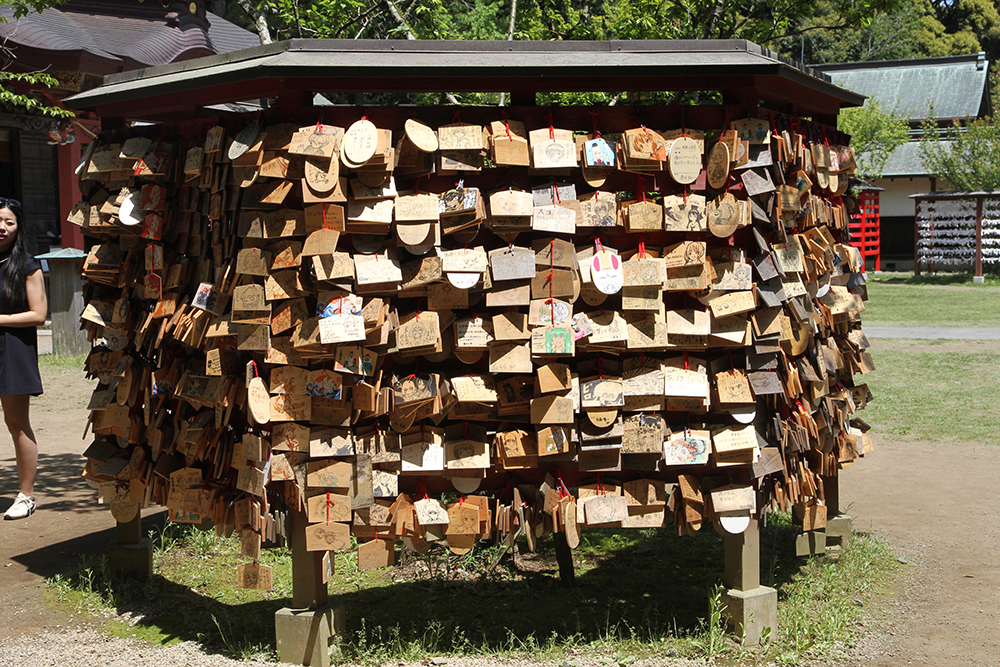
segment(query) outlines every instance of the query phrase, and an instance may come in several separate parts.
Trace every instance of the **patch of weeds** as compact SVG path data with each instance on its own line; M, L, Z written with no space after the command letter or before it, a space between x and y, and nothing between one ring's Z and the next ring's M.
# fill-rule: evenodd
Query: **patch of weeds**
M855 602L860 600L863 604L873 598L888 585L899 566L887 544L873 535L856 533L837 559L826 556L814 557L806 562L792 580L779 589L779 624L778 635L772 645L772 655L779 664L794 665L805 659L821 656L831 648L849 641L851 628L863 614L863 607Z

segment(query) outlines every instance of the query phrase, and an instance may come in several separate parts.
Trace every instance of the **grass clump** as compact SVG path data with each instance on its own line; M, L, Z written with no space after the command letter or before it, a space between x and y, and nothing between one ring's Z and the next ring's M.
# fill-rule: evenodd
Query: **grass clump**
M852 630L863 616L865 606L887 588L900 566L885 542L870 534L856 533L839 558L818 557L810 559L792 579L779 589L779 633L770 653L779 664L794 665L805 659L823 656L838 646L849 644L852 638Z

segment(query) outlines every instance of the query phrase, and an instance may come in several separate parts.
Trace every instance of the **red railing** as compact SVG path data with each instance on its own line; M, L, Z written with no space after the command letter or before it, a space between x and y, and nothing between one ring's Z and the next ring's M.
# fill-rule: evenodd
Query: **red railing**
M852 216L849 222L849 228L852 240L851 245L858 248L866 265L869 258L874 258L874 271L880 271L880 231L879 192L875 190L862 190L859 194L858 201L860 213Z

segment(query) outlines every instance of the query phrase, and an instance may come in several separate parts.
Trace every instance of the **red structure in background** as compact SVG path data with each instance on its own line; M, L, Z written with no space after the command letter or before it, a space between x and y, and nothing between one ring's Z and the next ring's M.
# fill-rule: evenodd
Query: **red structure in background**
M851 245L858 248L867 267L869 258L874 258L874 271L880 271L880 236L879 189L859 189L858 202L859 213L851 216L849 223L849 230L852 238Z

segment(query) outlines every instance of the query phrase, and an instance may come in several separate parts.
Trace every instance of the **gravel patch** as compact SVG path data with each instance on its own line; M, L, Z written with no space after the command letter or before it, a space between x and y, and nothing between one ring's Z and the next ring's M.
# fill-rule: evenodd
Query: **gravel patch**
M164 646L155 646L138 640L118 638L91 629L75 628L59 628L3 642L0 646L0 667L168 667L248 667L277 664L263 656L249 660L237 660L222 655L205 653L202 647L190 641ZM517 667L521 666L542 667L607 667L618 664L613 654L606 655L600 652L579 650L560 660L535 661L518 657L488 656L454 657L441 656L410 663L389 663L394 667ZM631 657L623 657L623 663L633 667L704 667L706 661L695 661L672 657L645 658L632 661Z

